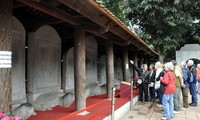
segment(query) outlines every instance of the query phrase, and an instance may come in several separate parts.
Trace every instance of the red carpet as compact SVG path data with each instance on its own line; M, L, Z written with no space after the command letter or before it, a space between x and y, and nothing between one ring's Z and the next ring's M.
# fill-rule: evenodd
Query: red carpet
M97 120L101 120L110 114L111 114L111 101L107 99L106 98L106 94L102 94L102 95L88 97L86 101L87 105L87 109L88 107L90 108L86 110L91 113L88 114L83 116L77 115L72 115L69 117L65 117L73 113L75 109L75 103L73 102L69 107L65 107L57 106L52 109L54 110L44 111L36 111L37 115L31 117L27 120L55 120L63 118L62 120L88 120L93 118L93 119ZM116 91L116 96L118 93L118 95L115 102L115 110L122 106L123 105L130 100L130 96L129 98L119 98L119 91ZM134 96L138 95L138 90L134 90ZM89 107L92 105L94 106L94 104L98 104L97 106L93 107Z

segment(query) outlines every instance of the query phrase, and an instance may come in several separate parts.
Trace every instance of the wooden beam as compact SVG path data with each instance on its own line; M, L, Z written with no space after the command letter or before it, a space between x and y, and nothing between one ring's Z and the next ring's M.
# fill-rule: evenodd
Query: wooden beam
M105 35L103 35L101 34L88 29L85 29L86 31L95 35L103 39L108 40L109 40L109 37Z
M45 5L47 4L39 3L35 2L31 0L17 0L17 1L29 6L42 12L44 12L44 13L54 17L70 24L75 25L81 24L80 23L80 22L76 19L72 17L65 12L61 10L51 6Z
M122 30L121 26L118 25L110 19L109 18L107 15L103 15L104 13L98 10L97 6L94 7L94 1L88 0L81 1L77 0L58 0L58 1L72 9L78 12L92 21L96 23L102 27L105 28L105 31L111 31L111 32L119 37L126 42L128 41L129 36L127 36L127 32L123 30ZM117 25L117 29L116 27Z
M137 50L137 48L129 47L129 50L132 51L136 52Z
M26 5L16 2L16 4L14 4L13 9L24 7Z
M138 48L141 46L136 40L132 39L131 40L131 44L132 44Z
M36 3L43 1L41 0L31 0L36 2L38 2Z
M93 31L89 29L85 29L86 31L99 37L106 40L113 40L113 43L120 46L127 46L128 44L129 43L119 42L122 41L122 39L116 36L112 35L112 36L99 33L100 32Z
M39 27L45 25L51 25L56 24L63 23L63 21L56 19L43 19L31 18L27 18L29 19L25 19L23 23L25 23L26 28L30 28Z
M85 22L81 24L81 26L84 30L89 31L91 31L101 34L105 33L104 28L100 26L99 26L96 24L91 23L90 21L90 23L86 22L88 23Z

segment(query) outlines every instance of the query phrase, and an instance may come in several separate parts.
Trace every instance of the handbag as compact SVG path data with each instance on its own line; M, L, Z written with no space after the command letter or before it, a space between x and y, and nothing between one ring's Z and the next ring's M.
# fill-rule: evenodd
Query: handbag
M138 84L142 84L143 80L142 82L142 79L138 79L137 82Z
M154 82L150 82L149 85L149 87L154 87Z
M160 87L160 81L156 81L155 84L155 89L159 89Z

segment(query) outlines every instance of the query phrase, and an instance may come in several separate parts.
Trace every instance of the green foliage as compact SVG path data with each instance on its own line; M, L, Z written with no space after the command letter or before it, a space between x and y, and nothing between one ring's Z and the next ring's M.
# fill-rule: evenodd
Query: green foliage
M179 48L185 43L192 40L193 36L192 34L197 32L199 29L199 25L194 23L195 19L199 19L199 8L200 2L195 0L142 0L129 0L132 11L128 14L128 18L133 21L133 24L137 24L145 34L147 34L151 36L148 40L149 41L156 47L160 47L160 49L163 54L168 54L175 50Z
M145 42L151 46L153 45L159 52L159 53L163 55L174 56L175 50L180 48L183 44L188 43L199 43L200 29L200 22L193 22L199 20L200 20L200 0L104 0L104 5L119 18L126 24L131 21L131 23L138 26L139 30L138 31L138 27L136 31L137 33ZM126 16L126 20L124 16Z
M199 44L200 42L200 36L194 36L194 40L198 42Z
M127 0L102 0L102 4L108 9L110 9L108 10L112 12L112 14L113 14L123 23L128 26L129 25L129 21L126 17L125 15L129 13L131 10L129 6L129 4Z

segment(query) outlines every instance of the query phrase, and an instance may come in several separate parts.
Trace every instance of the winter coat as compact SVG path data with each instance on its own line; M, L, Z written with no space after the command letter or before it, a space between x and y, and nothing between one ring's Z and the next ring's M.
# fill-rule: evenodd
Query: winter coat
M176 88L175 82L175 78L174 74L172 70L168 70L167 72L166 70L166 74L165 72L163 79L162 77L161 81L166 87L164 93L165 94L173 94L175 92Z

